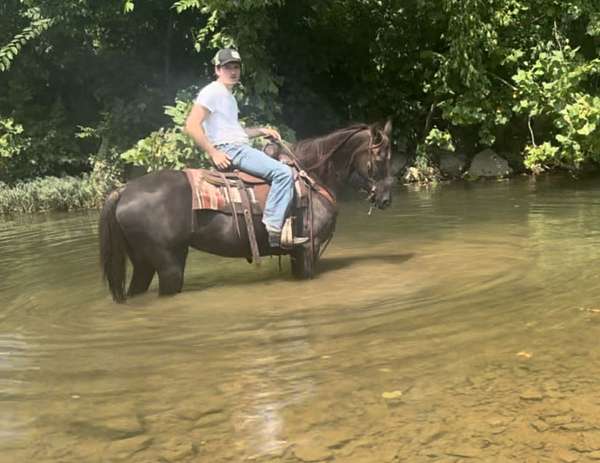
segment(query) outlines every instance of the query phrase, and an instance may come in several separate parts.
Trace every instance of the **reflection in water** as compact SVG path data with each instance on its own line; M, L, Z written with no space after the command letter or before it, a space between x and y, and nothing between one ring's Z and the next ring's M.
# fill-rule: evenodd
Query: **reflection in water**
M195 252L190 255L183 294L170 298L157 298L155 289L123 306L113 304L101 284L97 260L96 213L28 216L0 223L0 453L2 462L161 461L337 461L341 462L444 461L592 461L600 454L598 326L600 322L598 274L595 270L600 238L600 210L596 182L543 177L506 182L442 185L435 189L400 188L390 210L367 217L364 203L343 203L335 239L325 255L318 278L303 282L294 281L286 270L280 273L275 258L258 269L241 262Z
M0 391L14 391L2 396L3 400L18 402L23 401L27 396L28 384L19 378L26 370L36 370L40 367L31 366L28 361L28 353L29 347L23 336L19 334L0 334ZM22 421L17 409L12 407L1 407L0 412L0 448L11 447L27 438L27 423Z
M307 329L302 319L290 319L269 325L262 334L265 338L265 348L271 352L266 357L262 351L246 351L240 361L248 367L242 371L236 382L241 392L233 417L236 434L247 436L242 444L242 448L248 457L256 457L262 455L281 455L289 445L285 438L285 430L280 411L288 406L309 401L314 390L314 381L310 376L300 370L294 374L289 371L289 364L309 361L315 356L307 339ZM277 339L273 339L270 332L277 333Z

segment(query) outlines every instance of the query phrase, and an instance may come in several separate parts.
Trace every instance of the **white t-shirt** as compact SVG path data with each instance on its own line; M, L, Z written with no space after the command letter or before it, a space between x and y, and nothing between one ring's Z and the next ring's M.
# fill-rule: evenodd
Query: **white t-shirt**
M203 126L206 134L211 143L215 146L226 143L238 143L245 144L249 143L249 138L239 122L238 115L239 111L236 99L230 91L221 83L216 80L202 88L195 100L195 104L200 104L211 112L204 121Z

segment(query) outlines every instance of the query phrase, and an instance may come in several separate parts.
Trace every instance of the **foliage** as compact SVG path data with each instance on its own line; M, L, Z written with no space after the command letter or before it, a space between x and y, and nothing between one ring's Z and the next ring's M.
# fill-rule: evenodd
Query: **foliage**
M243 84L236 92L247 125L274 125L287 135L314 136L356 121L372 122L392 116L396 138L404 138L414 165L424 171L432 167L431 149L451 145L470 155L487 146L517 154L532 171L561 167L577 170L587 162L600 162L598 140L600 25L597 0L338 0L326 2L318 0L118 0L107 2L56 2L52 0L7 0L0 3L0 117L0 176L7 183L48 175L62 176L89 173L101 164L121 173L129 162L151 169L206 161L181 130L192 93L177 93L181 89L196 89L213 78L212 56L220 46L236 46L243 57Z
M452 152L456 150L452 140L452 135L448 131L444 131L440 130L436 127L433 127L425 139L425 145L431 148L436 148Z
M246 112L254 115L254 119L274 120L281 109L277 102L277 98L282 79L272 72L272 59L267 46L273 29L273 9L284 4L284 0L243 0L237 3L225 0L178 0L173 5L179 13L191 10L198 10L207 17L206 24L196 31L194 47L198 52L206 46L214 50L223 47L233 47L239 49L242 55L245 75L244 85L239 89Z
M123 185L122 180L123 174L119 166L105 160L97 159L92 161L93 163L92 173L83 175L83 180L89 179L89 180L93 194L92 199L92 207L99 207L103 204L106 197L112 190Z
M19 145L18 154L13 149L13 155L5 158L0 169L1 179L7 182L44 175L50 172L59 174L79 173L87 162L86 159L72 154L77 152L77 145L72 129L67 127L65 109L61 102L57 101L46 113L46 118L34 124L18 123L19 133L13 133L13 141Z
M578 167L585 159L600 160L600 98L581 92L586 80L595 75L600 75L600 58L586 61L578 54L578 50L570 47L566 41L552 41L539 45L535 48L536 60L526 69L519 69L513 78L517 86L518 98L514 108L517 113L526 114L530 123L530 143L525 150L525 163L530 169L542 170L549 167L564 165ZM533 122L537 119L548 122L553 126L536 137ZM537 142L542 136L546 140L538 147Z
M40 35L52 25L53 19L43 18L40 13L39 8L33 7L24 11L22 16L31 19L31 23L20 32L6 45L0 48L0 72L6 72L10 67L12 62L26 43L34 39Z
M537 173L544 171L545 167L543 163L549 160L553 160L558 157L559 151L557 147L548 142L545 142L539 145L527 145L524 150L526 156L524 161L527 168L531 169Z
M148 136L138 141L136 145L122 154L122 159L134 165L143 167L148 171L154 171L167 168L172 169L181 169L189 165L195 150L193 143L190 139L177 128L167 129L162 128L153 132Z
M443 10L448 16L448 27L441 37L448 47L446 51L437 46L423 54L438 66L430 81L426 81L424 87L425 94L430 96L431 106L425 119L446 127L463 147L472 152L484 146L494 146L501 150L514 150L526 144L528 132L521 132L520 115L524 114L520 105L526 105L535 100L550 99L550 93L554 93L554 108L566 107L570 102L568 93L558 93L549 85L539 85L540 93L534 97L522 91L518 77L520 71L533 72L540 81L549 80L540 69L532 70L532 64L537 60L539 43L550 43L566 49L569 35L589 51L594 48L591 41L581 33L579 24L591 19L594 9L591 1L570 1L566 6L554 1L523 2L519 1L448 0L443 3ZM581 53L582 49L576 49L570 59L588 66L593 62ZM573 75L568 78L571 92L582 91L586 87ZM553 135L541 124L540 129L547 136ZM572 163L578 158L571 156L568 161ZM516 80L516 87L510 80Z
M22 138L23 130L22 125L16 123L11 117L7 119L0 119L0 167L1 165L2 159L10 158L22 152L27 147L29 140Z
M192 139L184 133L185 120L192 104L192 95L197 87L192 87L180 93L176 99L174 106L165 106L165 114L171 118L173 125L168 128L162 127L140 140L131 148L121 154L121 159L128 163L145 168L146 171L154 171L162 169L181 169L187 167L209 167L208 158L195 145Z
M89 158L104 158L124 149L167 121L160 110L173 97L174 89L180 86L179 71L174 68L175 59L192 62L195 53L191 47L179 46L186 38L188 23L181 21L181 30L175 27L169 1L150 0L133 12L124 15L115 2L56 2L48 0L9 0L0 4L0 43L9 42L31 23L26 12L35 7L42 17L52 20L53 26L20 50L9 71L0 74L0 118L12 118L23 126L23 136L31 140L31 146L8 163L6 182L48 175L71 175L89 171L94 167ZM82 138L79 127L85 127L87 136ZM189 23L195 25L196 19L188 19Z
M413 166L407 169L404 175L404 180L408 182L425 183L435 183L441 176L440 170L436 165L437 159L435 159L434 153L441 151L455 152L455 148L451 133L445 130L441 130L434 126L429 132L424 141L417 146Z
M105 196L107 188L106 184L98 184L91 175L85 174L81 178L69 177L58 178L54 177L47 177L25 182L20 182L12 186L0 183L0 214L25 213L44 211L64 211L98 207Z

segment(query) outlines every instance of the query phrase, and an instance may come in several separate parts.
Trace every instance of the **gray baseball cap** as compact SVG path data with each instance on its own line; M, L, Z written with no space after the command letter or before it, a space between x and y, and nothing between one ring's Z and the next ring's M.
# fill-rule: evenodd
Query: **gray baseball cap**
M241 63L241 59L240 55L237 50L230 48L224 48L219 50L215 56L213 61L216 66L222 66L228 63L235 62Z

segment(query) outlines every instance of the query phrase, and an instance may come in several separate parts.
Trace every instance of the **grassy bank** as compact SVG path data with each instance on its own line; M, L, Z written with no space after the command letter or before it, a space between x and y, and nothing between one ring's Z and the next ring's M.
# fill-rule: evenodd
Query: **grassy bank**
M76 177L49 177L39 178L10 185L0 182L0 214L29 213L47 211L65 211L83 209L97 208L101 206L108 192L120 184L117 172L101 163L97 163L92 173Z

